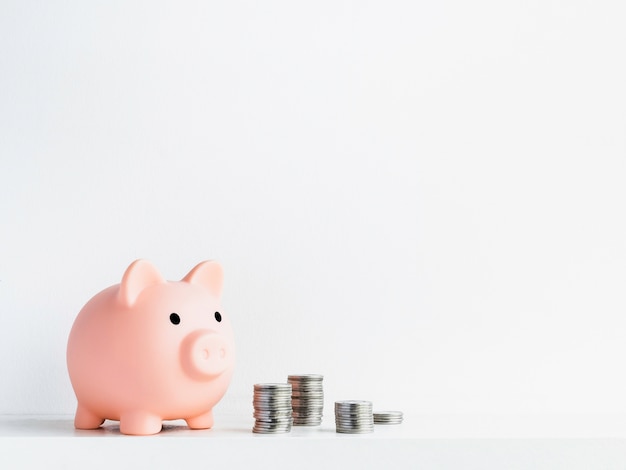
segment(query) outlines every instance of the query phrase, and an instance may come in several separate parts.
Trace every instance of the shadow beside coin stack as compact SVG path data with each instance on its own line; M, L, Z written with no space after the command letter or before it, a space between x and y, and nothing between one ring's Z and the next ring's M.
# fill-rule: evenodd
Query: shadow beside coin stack
M254 397L253 402L255 423L252 432L265 434L284 433L290 432L293 420L291 398L292 389L291 384L285 383L263 383L254 385Z

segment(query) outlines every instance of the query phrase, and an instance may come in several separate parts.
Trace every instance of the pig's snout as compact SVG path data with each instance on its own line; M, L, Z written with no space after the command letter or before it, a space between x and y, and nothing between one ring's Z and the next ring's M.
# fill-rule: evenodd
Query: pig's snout
M183 366L184 370L191 376L200 380L209 379L218 375L225 371L227 367L230 353L228 349L228 345L222 336L208 330L200 330L194 332L187 336L183 342L181 353Z

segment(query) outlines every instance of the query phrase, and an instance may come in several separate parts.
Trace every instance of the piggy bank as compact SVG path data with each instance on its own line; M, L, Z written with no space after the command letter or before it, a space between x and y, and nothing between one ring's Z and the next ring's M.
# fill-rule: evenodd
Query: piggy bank
M231 323L219 304L224 274L218 262L206 261L198 264L179 282L165 281L155 267L146 260L137 260L128 267L120 283L110 287L95 295L80 311L70 332L67 349L67 362L70 379L78 401L74 424L77 429L96 429L107 419L120 421L120 432L125 434L144 435L159 433L163 420L184 419L191 429L210 429L213 424L212 409L225 393L232 375L235 358L235 350Z

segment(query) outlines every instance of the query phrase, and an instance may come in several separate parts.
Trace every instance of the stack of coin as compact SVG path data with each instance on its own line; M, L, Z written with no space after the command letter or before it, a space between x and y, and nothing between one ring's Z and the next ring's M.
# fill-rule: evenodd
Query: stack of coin
M254 385L254 397L253 402L255 423L253 428L253 432L258 433L283 433L290 432L292 423L291 393L292 391L291 385L287 383L265 383Z
M308 426L321 425L324 401L323 388L322 382L323 380L323 375L311 374L306 375L288 375L288 381L292 387L292 399L293 425Z
M403 421L403 413L400 411L378 411L373 413L374 424L401 424Z
M372 407L372 402L357 400L348 400L344 401L339 401L335 402L335 410L336 432L341 433L370 433L374 431L374 427Z

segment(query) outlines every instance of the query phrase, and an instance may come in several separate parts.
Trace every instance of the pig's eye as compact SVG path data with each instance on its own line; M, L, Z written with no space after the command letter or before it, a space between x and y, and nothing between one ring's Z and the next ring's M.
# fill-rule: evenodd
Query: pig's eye
M177 325L180 323L180 316L176 313L171 313L169 318L172 324Z
M215 312L215 314L214 315L217 322L221 322L222 318L221 314L219 312Z

